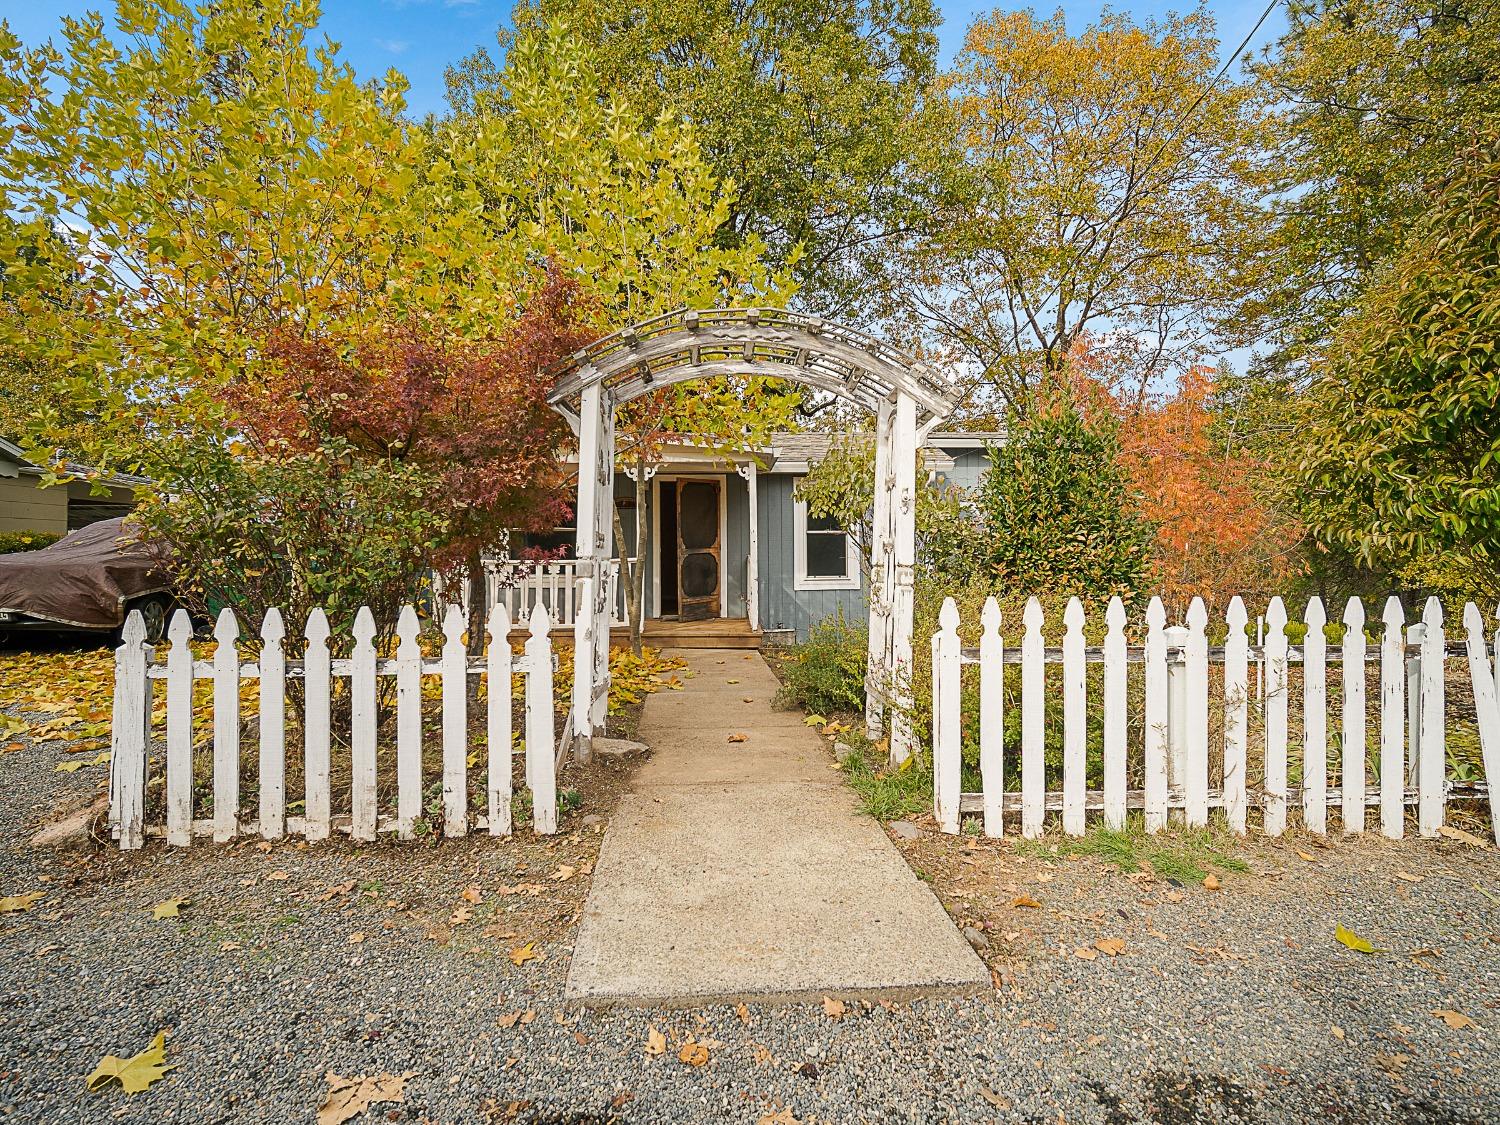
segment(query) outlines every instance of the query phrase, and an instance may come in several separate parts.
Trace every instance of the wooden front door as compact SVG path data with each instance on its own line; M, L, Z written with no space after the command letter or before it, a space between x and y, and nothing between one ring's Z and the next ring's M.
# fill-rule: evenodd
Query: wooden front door
M676 482L678 609L680 620L687 621L717 617L719 612L721 572L719 532L720 520L720 482L713 480L684 479Z

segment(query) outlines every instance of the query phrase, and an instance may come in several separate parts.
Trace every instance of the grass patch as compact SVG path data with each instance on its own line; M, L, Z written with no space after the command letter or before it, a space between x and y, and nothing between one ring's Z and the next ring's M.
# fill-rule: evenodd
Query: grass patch
M920 813L931 808L933 779L929 757L924 753L914 755L903 768L889 769L881 752L870 746L855 748L845 759L841 766L847 782L859 797L862 810L879 820L888 821Z
M1041 857L1081 855L1093 857L1115 865L1123 872L1130 873L1148 868L1160 877L1186 882L1201 882L1211 870L1239 873L1248 871L1248 864L1230 851L1234 846L1233 836L1215 828L1180 829L1154 835L1146 835L1142 818L1132 816L1123 832L1099 827L1082 836L1053 843L1043 840L1018 840L1013 847L1018 854Z

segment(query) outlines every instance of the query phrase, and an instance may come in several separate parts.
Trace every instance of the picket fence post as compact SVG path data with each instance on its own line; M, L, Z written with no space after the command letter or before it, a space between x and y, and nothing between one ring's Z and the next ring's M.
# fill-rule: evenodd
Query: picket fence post
M1309 600L1304 616L1306 631L1303 646L1303 823L1304 829L1317 834L1326 834L1327 790L1327 703L1325 611L1320 598L1314 596Z
M441 663L442 745L444 832L446 837L462 837L468 833L467 791L467 652L463 637L466 617L455 604L447 607L442 625L445 641L442 648Z
M1379 782L1382 832L1389 839L1400 840L1404 833L1404 797L1406 770L1404 758L1405 724L1405 622L1403 606L1396 596L1388 596L1382 613L1383 633L1381 644L1381 738Z
M187 610L179 608L174 613L167 633L171 644L167 657L166 703L166 843L175 847L191 846L193 837L193 656L191 645L193 630Z
M1266 836L1279 837L1285 832L1287 818L1288 650L1285 629L1287 618L1281 597L1272 597L1266 613L1267 631L1264 647L1266 671L1266 696L1264 708L1265 745L1263 826Z
M420 624L414 606L405 605L398 616L396 661L397 667L397 814L396 827L398 836L403 839L415 838L415 822L422 814L422 653L419 642Z
M331 774L330 755L331 725L329 626L325 611L315 607L309 614L304 631L306 642L304 658L304 739L305 813L304 836L309 843L327 839L331 829Z
M1190 827L1205 826L1208 819L1208 670L1207 611L1202 598L1193 597L1187 614L1188 634L1185 650L1185 686L1186 700L1185 729L1186 733L1184 791L1185 823Z
M1464 610L1467 650L1485 775L1488 782L1488 796L1494 837L1500 846L1500 694L1496 687L1496 675L1500 673L1500 661L1492 665L1482 617L1474 603L1468 602Z
M961 787L961 643L958 633L959 613L952 597L944 599L939 618L940 629L932 638L933 695L934 701L933 757L934 777L934 814L940 828L944 833L957 834L960 828L959 799Z
M1435 837L1444 820L1446 754L1445 749L1444 641L1443 614L1439 600L1433 595L1427 599L1423 615L1424 632L1421 653L1421 699L1418 801L1419 831L1423 837Z
M539 834L555 834L557 827L557 806L554 740L553 672L550 639L551 625L547 609L539 603L531 611L529 623L530 635L525 647L527 682L525 697L525 716L527 775L532 794L534 831ZM582 712L582 721L588 723L587 710Z
M123 850L136 850L144 845L144 796L147 777L150 739L152 686L146 670L152 649L146 643L145 627L139 611L131 611L122 630L121 643L115 654L115 692L111 730L112 747L110 781L112 826L118 830L118 846Z
M1039 600L1031 596L1025 607L1023 621L1025 630L1022 643L1022 817L1021 832L1025 838L1037 838L1042 832L1045 809L1045 644L1042 632L1044 616Z
M1225 648L1224 683L1225 711L1224 728L1223 783L1225 816L1232 832L1244 836L1246 829L1247 797L1246 777L1248 738L1248 637L1246 631L1248 616L1242 599L1236 595L1230 601L1226 615L1228 630Z
M240 669L238 647L239 627L234 613L227 605L219 612L214 633L216 645L213 661L213 720L214 724L213 781L214 804L213 839L216 844L231 841L238 831L240 727Z
M1106 613L1107 633L1103 647L1103 786L1104 820L1107 827L1116 831L1124 830L1126 820L1127 750L1127 650L1125 632L1126 615L1122 600L1115 596L1110 599Z
M1165 632L1165 609L1159 597L1152 597L1146 612L1147 631L1144 648L1144 693L1143 716L1144 760L1144 820L1147 833L1159 832L1166 826L1168 797L1167 755L1170 728L1167 647Z
M262 839L275 840L284 837L286 824L285 773L285 657L282 645L285 637L285 625L279 609L273 606L267 609L261 627L262 649L259 665L260 680L259 703L259 775L260 781L259 826Z
M351 836L357 842L372 842L376 837L377 813L376 744L376 685L377 653L374 643L377 628L369 606L362 606L356 615L353 631L355 642L352 652L350 682L351 714Z
M1342 800L1341 817L1345 834L1362 834L1365 826L1366 776L1366 659L1365 612L1359 597L1350 597L1342 618L1345 628L1342 644L1342 677L1343 691L1341 781Z
M487 675L487 797L488 831L491 836L510 835L512 828L512 655L509 641L510 615L504 604L492 604L488 622Z
M1004 642L1001 633L1002 613L996 599L992 596L986 599L982 615L982 632L980 644L980 767L983 790L983 815L985 836L995 838L1003 837L1003 813L1005 785L1003 751L1004 689Z
M1085 615L1079 598L1071 597L1064 612L1063 667L1064 745L1062 795L1062 828L1067 835L1082 835L1085 830L1086 817L1087 759L1087 685L1084 635Z

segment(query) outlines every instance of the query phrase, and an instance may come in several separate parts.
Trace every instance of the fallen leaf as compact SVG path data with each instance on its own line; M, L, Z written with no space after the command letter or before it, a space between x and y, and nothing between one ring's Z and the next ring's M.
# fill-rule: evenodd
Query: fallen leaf
M267 874L264 878L273 881L286 881L289 877L287 872L283 870L278 870Z
M218 950L226 952L240 951L243 947L241 942L227 940L220 943Z
M148 1048L127 1060L114 1055L106 1055L86 1080L86 1088L95 1093L116 1080L127 1094L143 1091L177 1065L165 1065L165 1031L159 1031Z
M771 1051L762 1044L752 1041L748 1044L751 1049L752 1059L758 1065L766 1065L773 1061L773 1056Z
M162 920L180 916L180 909L191 905L190 899L186 897L181 897L164 900L153 905L152 910L153 920Z
M461 896L463 900L472 904L478 904L482 898L481 888L476 883L465 888Z
M728 736L727 742L732 744L735 743L745 743L748 739L748 735L743 733L733 733Z
M44 891L31 891L19 895L0 898L0 914L25 911L31 910L35 902L42 900L46 896Z
M1104 938L1095 940L1094 947L1112 957L1117 956L1124 951L1126 943L1123 939L1115 938Z
M684 1044L678 1054L679 1061L694 1067L700 1067L706 1064L710 1056L708 1048L700 1043L689 1042Z
M460 906L454 910L450 918L450 925L458 925L463 924L471 920L473 916L473 912L471 908L467 906Z
M1367 954L1372 954L1378 952L1368 940L1347 929L1340 924L1336 924L1335 938L1339 942L1352 950Z
M1075 948L1074 953L1076 957L1089 961L1095 960L1098 955L1098 951L1092 948L1085 947Z
M575 867L567 865L560 865L558 869L549 877L555 881L565 881L570 879L575 875L577 870Z
M1305 861L1310 862L1315 862L1316 858L1314 855L1303 850L1294 848L1294 850L1299 857Z
M1464 1014L1454 1010L1442 1009L1432 1011L1431 1015L1441 1020L1451 1029L1478 1028L1477 1023L1471 1018Z
M652 1024L648 1028L648 1038L645 1051L648 1056L655 1057L662 1055L667 1051L667 1037Z
M349 934L347 941L348 944L356 944L363 943L366 938L366 934L360 930Z
M1448 825L1441 825L1438 829L1439 834L1447 838L1465 843L1476 848L1484 849L1488 846L1484 840L1472 834Z
M1343 1029L1337 1025L1331 1025L1330 1030L1332 1035L1341 1041L1344 1041L1346 1037L1344 1029Z
M535 1019L535 1012L532 1008L523 1012L519 1011L505 1014L498 1017L497 1022L499 1026L509 1029L519 1025L524 1027Z
M828 720L823 716L816 714L810 714L804 718L804 724L810 726L821 726L826 724Z
M1396 871L1395 877L1404 881L1412 883L1420 883L1425 877L1415 875L1404 871Z
M329 1071L326 1077L330 1089L317 1110L317 1125L337 1125L363 1113L374 1103L404 1103L404 1085L414 1072L408 1072L402 1075L381 1074L372 1076L362 1075L345 1078Z
M539 956L534 942L528 942L523 945L510 951L509 957L518 968Z
M1041 903L1034 898L1024 895L1013 897L1010 904L1012 907L1025 908L1040 908Z
M757 1120L756 1125L801 1125L800 1121L792 1113L791 1108L783 1106L774 1113L766 1113Z
M741 682L739 679L735 679L731 678L726 681L727 684L732 685L736 685Z
M990 1104L999 1110L1008 1110L1012 1108L1012 1104L1010 1100L998 1094L981 1084L978 1088L980 1095Z
M1216 874L1210 873L1203 880L1202 886L1211 891L1216 891L1221 889L1222 885Z
M735 1004L735 1013L743 1025L748 1025L750 1021L750 1013L748 1008L743 1002Z
M846 1006L843 1001L824 996L823 999L823 1007L825 1014L830 1018L836 1020L842 1019L846 1012Z

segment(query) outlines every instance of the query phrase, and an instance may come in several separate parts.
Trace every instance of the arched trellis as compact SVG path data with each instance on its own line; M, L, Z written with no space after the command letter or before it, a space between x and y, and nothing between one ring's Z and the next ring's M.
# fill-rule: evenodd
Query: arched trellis
M834 394L873 412L876 417L876 473L865 724L874 737L889 727L891 760L902 761L912 750L909 711L915 541L916 455L932 427L951 412L955 397L950 383L893 347L860 331L813 316L767 308L679 310L621 330L599 340L565 360L549 402L567 418L579 439L576 554L580 588L575 629L573 701L563 739L583 762L590 757L592 738L604 728L608 685L609 612L606 568L610 559L615 452L615 407L660 388L695 379L720 376L774 377Z

